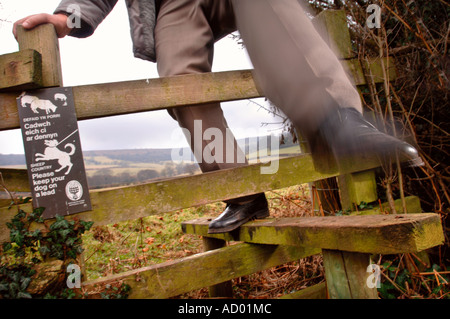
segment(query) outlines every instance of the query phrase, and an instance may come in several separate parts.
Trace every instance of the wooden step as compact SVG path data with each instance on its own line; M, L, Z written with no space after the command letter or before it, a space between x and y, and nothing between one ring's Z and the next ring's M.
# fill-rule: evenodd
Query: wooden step
M185 233L223 239L229 241L242 241L250 243L315 247L323 249L375 254L391 254L417 252L443 244L444 239L442 227L439 215L430 213L421 214L391 215L347 216L313 217L266 219L249 222L232 232L221 234L208 234L208 225L212 219L204 218L182 223L182 228Z

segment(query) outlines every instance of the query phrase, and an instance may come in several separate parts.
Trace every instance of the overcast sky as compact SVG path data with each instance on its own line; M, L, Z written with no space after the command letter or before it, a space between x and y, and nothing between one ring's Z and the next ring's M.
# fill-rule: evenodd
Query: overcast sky
M89 84L152 78L157 78L156 64L138 59L133 57L128 18L124 0L120 0L113 11L98 28L92 37L85 39L77 39L69 37L60 40L60 47L64 86L75 86ZM178 125L164 110L95 120L80 121L79 126L83 150L96 150L133 148L165 148L187 146L185 140L178 133L176 139L171 138L174 131L179 130ZM0 0L0 55L17 51L18 46L11 32L13 22L23 17L40 12L52 13L61 0ZM279 128L277 124L262 128L262 122L277 122L277 119L256 105L247 101L240 101L222 104L228 124L238 139L268 130ZM245 50L229 37L216 44L213 72L253 68ZM20 130L0 132L0 154L20 154L24 152Z

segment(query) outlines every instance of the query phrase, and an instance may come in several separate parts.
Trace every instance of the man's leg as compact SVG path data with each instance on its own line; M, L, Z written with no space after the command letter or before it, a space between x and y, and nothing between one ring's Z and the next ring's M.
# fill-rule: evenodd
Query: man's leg
M230 1L226 0L163 0L159 11L155 34L158 71L161 77L185 74L205 73L211 71L215 41L227 34L235 30L234 16ZM205 172L247 165L246 158L228 127L219 103L214 104L179 108L169 111L172 117L177 120L180 126L189 132L188 141L202 171ZM225 201L228 205L226 210L218 220L210 224L217 232L228 231L238 227L249 219L256 217L264 217L268 216L267 202L263 193ZM205 131L212 128L221 133L213 138L222 138L222 142L217 144L224 146L222 150L209 149L211 141L203 139ZM217 152L222 153L214 161L204 158L203 153L217 155ZM226 150L233 150L234 160L230 161L230 157ZM200 132L201 138L197 137Z
M418 152L408 144L382 133L363 119L361 101L356 89L347 76L338 59L314 28L298 0L233 0L236 22L255 69L255 79L267 98L283 111L309 142L313 155L327 150L328 145L337 160L344 157L363 156L365 152L377 156L400 151L400 160L415 160Z

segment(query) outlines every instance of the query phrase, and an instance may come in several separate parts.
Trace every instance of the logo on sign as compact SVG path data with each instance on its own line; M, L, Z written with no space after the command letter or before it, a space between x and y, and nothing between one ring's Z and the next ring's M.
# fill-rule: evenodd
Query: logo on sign
M66 195L71 201L76 201L80 199L82 197L83 193L83 189L82 184L75 180L72 181L68 182L65 189Z

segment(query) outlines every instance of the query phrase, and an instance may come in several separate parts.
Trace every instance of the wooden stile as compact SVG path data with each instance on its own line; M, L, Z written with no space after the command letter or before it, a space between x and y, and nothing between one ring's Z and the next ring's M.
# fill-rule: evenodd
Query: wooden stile
M441 222L437 214L422 214L418 197L409 197L405 200L409 215L378 215L387 211L386 204L365 212L353 212L356 216L268 219L250 222L230 233L211 235L207 233L209 218L182 223L183 232L203 236L205 252L200 254L83 283L84 288L120 281L131 285L131 298L168 298L209 285L212 297L230 297L230 280L281 264L322 253L326 272L326 282L285 297L288 298L377 298L376 289L371 289L366 284L370 254L392 254L423 251L441 244L444 240ZM317 171L310 155L305 154L297 157L279 159L279 172L269 175L261 174L261 164L193 176L157 181L141 185L90 191L94 210L68 217L94 221L96 225L105 225L218 201L301 184L311 183L328 178L338 178L342 208L353 211L361 201L372 202L377 199L375 178L373 171L380 163L364 159L324 173ZM81 120L209 103L254 98L263 96L254 83L251 70L185 75L175 77L80 86L72 87L78 120ZM19 52L0 56L0 69L6 76L0 80L0 131L20 128L16 100L21 90L62 86L62 77L57 36L53 26L46 24L29 31L18 28ZM325 39L340 57L345 69L356 85L366 85L363 69L369 69L375 83L384 79L383 65L395 65L392 61L376 59L362 62L354 58L344 12L328 12L320 13L317 23ZM27 194L29 187L25 170L2 170L2 178L11 190ZM0 243L8 239L8 231L5 225L15 213L15 209L8 209L8 198L0 198ZM386 74L391 80L395 78L395 68L391 67ZM226 241L239 241L243 243L226 246ZM31 204L20 205L26 211L31 211Z

